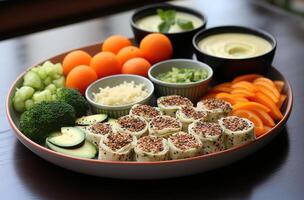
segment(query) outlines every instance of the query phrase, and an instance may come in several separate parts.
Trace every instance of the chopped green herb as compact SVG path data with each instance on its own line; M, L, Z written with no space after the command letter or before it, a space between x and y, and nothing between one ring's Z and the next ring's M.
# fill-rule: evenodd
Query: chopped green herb
M159 31L163 33L168 33L168 32L170 28L171 24L165 21L161 22L158 26Z
M162 81L172 83L188 83L195 82L206 79L208 77L208 73L207 70L203 69L199 69L183 68L177 68L173 67L171 70L157 75L156 78Z
M183 19L177 19L177 23L179 27L185 30L190 30L194 28L192 21Z

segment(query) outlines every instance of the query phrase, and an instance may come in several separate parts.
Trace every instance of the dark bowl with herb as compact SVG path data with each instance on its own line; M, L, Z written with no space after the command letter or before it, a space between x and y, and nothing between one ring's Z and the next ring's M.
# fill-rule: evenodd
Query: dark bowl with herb
M172 43L173 47L173 58L192 58L194 51L192 44L192 39L195 34L201 30L205 28L207 22L207 18L200 12L190 8L173 5L165 3L161 4L155 4L147 6L140 8L133 13L131 20L131 25L134 35L136 42L140 43L141 40L147 35L154 32L160 32L164 34L169 38Z
M241 74L254 73L265 74L270 69L275 53L277 41L271 34L259 29L240 26L220 26L217 27L206 29L199 32L193 37L193 44L197 59L210 65L215 73L216 79L223 80L229 80Z
M155 92L157 96L178 95L183 96L188 98L195 103L201 99L201 98L206 92L208 88L208 85L211 80L213 75L213 71L210 66L204 63L195 60L189 59L171 59L154 64L149 70L148 75L149 79L152 81L155 87Z

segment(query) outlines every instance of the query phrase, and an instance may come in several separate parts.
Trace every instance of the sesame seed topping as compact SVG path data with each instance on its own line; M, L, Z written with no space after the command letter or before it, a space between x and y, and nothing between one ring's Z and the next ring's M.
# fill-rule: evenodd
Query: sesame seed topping
M97 123L93 125L90 128L90 129L93 133L98 134L104 135L110 133L114 132L113 131L113 130L110 124L106 123Z
M249 125L246 120L243 119L239 117L227 117L222 119L223 123L224 126L228 129L232 131L239 131L244 130L250 127L249 126Z
M204 120L197 120L192 128L192 129L196 134L205 136L209 135L210 136L220 135L222 134L222 130L219 124L215 123L207 122L202 121Z
M120 149L129 144L132 142L132 136L130 134L122 133L114 133L107 135L107 140L108 138L107 145L107 146L113 150L114 151Z
M150 127L157 130L161 130L165 128L180 128L181 126L180 122L176 119L172 117L168 116L157 116L152 119L150 123Z
M231 107L230 103L227 102L221 99L212 98L208 98L206 99L205 99L201 101L200 101L206 108L211 110L220 108L224 110L228 110L232 108Z
M164 105L165 106L180 106L184 105L193 106L192 102L187 98L186 97L182 97L177 95L170 95L172 96L167 96L160 99L159 103Z
M126 116L120 117L117 121L117 122L122 128L132 132L137 132L143 130L146 126L147 125L145 120L143 120L140 118L135 116L127 115Z
M203 111L201 111L195 110L195 108L191 106L182 106L181 109L181 111L186 117L194 119L206 118L207 116L205 112Z
M164 150L163 139L158 137L152 136L144 136L138 140L138 144L139 148L146 152L149 152L156 153L160 152Z
M171 141L175 146L176 147L184 151L192 148L198 148L200 146L198 142L193 135L184 132L180 132L177 134L171 135L169 138Z
M160 111L159 111L155 108L151 106L147 105L138 105L133 108L132 109L132 114L139 116L141 116L145 118L152 118L157 116L160 115Z

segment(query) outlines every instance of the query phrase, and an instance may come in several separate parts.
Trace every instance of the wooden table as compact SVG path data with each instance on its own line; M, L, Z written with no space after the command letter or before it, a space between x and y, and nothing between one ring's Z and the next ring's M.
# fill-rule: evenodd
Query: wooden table
M304 199L304 136L303 132L304 116L304 110L302 106L304 102L303 78L304 74L303 60L304 52L304 20L290 16L278 10L263 6L257 2L238 0L231 1L219 0L202 1L197 0L178 3L199 9L208 16L208 27L231 24L243 25L265 29L274 35L278 41L278 47L273 65L282 72L290 81L293 87L295 100L292 114L285 128L274 141L253 155L234 164L217 170L202 174L181 178L157 181L122 181L88 176L71 172L53 165L39 158L18 142L8 124L5 114L4 102L10 85L17 76L28 67L55 54L92 43L99 42L111 34L117 33L132 37L129 21L131 12L127 12L37 33L0 42L0 99L1 103L0 108L0 199L121 199L125 198L140 199L207 199L211 198L230 199Z

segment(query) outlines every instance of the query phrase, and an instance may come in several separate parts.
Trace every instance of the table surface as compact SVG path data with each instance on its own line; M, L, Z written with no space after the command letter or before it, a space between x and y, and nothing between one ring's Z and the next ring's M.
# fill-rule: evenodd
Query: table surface
M126 12L41 32L0 42L0 86L0 149L0 189L1 199L107 199L119 199L123 198L142 199L143 195L147 199L197 199L201 198L232 199L303 199L304 193L303 187L304 183L304 138L302 125L304 121L303 101L304 97L303 83L304 71L303 63L304 49L304 20L266 6L258 2L235 0L231 1L219 0L201 1L193 1L177 2L180 4L190 6L200 10L208 16L208 27L231 24L248 26L261 28L271 33L277 38L278 46L273 65L284 74L291 83L295 98L293 110L285 129L270 143L264 148L249 157L229 166L205 173L187 177L156 181L128 181L108 179L88 176L68 171L47 162L35 155L22 145L15 137L7 121L5 111L5 100L9 87L17 76L28 67L61 52L101 41L111 34L121 34L132 37L129 21L132 12Z

